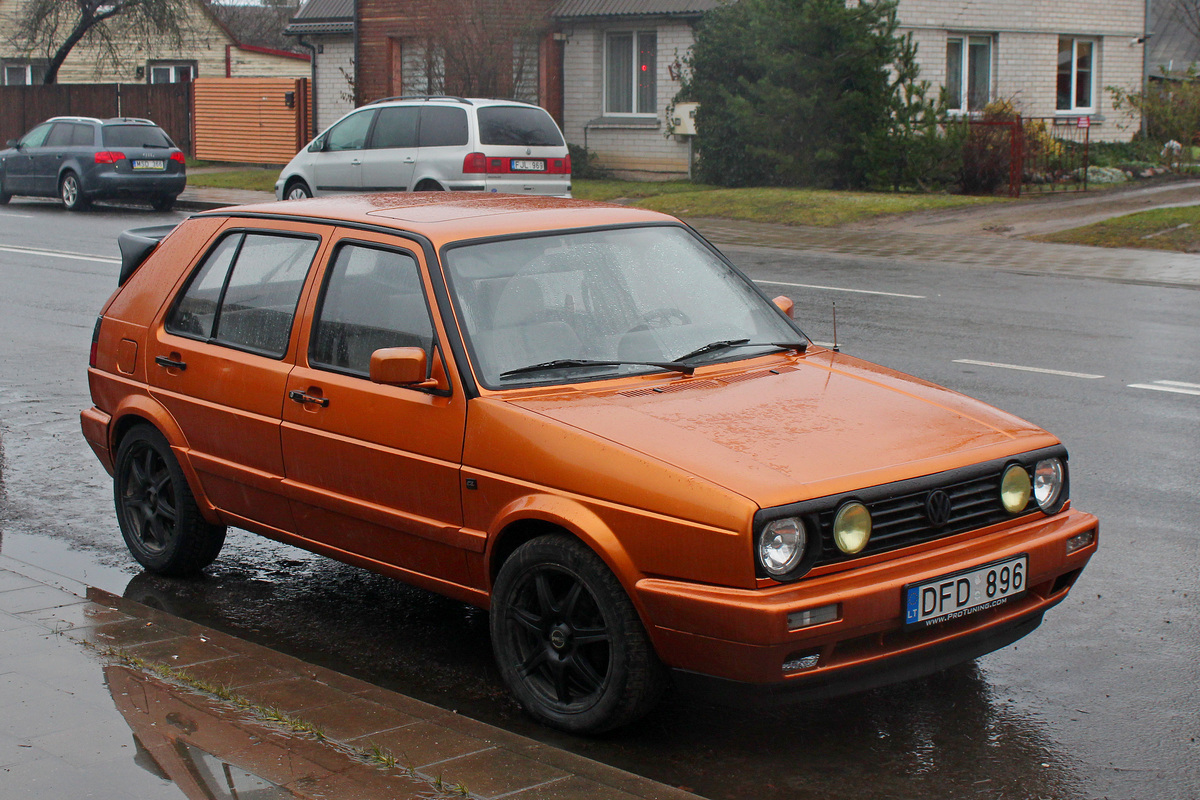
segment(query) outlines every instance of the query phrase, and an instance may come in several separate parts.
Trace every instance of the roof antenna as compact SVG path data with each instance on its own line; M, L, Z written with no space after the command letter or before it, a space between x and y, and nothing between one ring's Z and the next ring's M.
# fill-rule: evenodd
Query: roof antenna
M840 352L840 349L838 345L837 334L836 300L832 303L833 321L833 352Z

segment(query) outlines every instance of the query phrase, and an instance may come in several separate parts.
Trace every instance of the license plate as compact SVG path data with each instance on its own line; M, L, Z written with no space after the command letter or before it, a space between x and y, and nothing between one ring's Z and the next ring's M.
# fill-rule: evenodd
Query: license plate
M525 160L513 159L511 162L511 169L514 171L545 171L545 160Z
M133 170L162 170L165 168L165 164L164 160L133 160Z
M931 625L958 618L994 607L1025 591L1028 569L1026 553L1012 558L905 587L906 625Z

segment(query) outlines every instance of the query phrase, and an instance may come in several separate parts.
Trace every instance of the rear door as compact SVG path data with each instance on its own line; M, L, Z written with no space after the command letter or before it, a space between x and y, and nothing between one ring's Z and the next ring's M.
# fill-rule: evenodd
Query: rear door
M271 221L262 227L229 225L195 268L149 338L149 380L153 396L170 412L186 436L190 459L210 500L236 525L245 520L289 533L293 528L290 505L281 493L284 470L280 442L280 416L288 375L294 362L296 309L328 229L321 226Z
M294 512L299 534L335 549L404 570L457 584L467 583L459 477L465 428L466 400L461 391L430 391L377 384L369 380L370 353L385 347L421 347L433 363L441 365L441 343L430 313L428 286L420 250L391 236L343 229L334 240L320 291L301 331L308 344L289 378L283 412L282 442L288 480L295 496Z
M361 182L363 191L405 191L411 187L418 151L418 125L420 114L420 106L395 106L381 108L377 115L367 147L362 153Z

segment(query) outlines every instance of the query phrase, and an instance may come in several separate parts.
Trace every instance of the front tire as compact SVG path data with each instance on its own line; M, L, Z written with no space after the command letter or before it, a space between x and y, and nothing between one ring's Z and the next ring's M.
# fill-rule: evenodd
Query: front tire
M314 195L311 190L305 182L297 179L288 184L284 193L284 200L298 200L310 198Z
M90 204L86 197L82 193L78 177L75 173L68 171L60 178L59 195L64 208L70 211L82 211L87 209Z
M650 711L666 687L666 671L656 655L636 611L616 577L594 552L569 535L553 535L536 538L518 547L501 568L493 591L490 622L494 653L503 678L522 706L542 723L573 733L596 734L634 722Z
M114 480L115 505L120 529L131 554L147 570L161 575L174 576L194 575L214 561L224 543L226 528L206 521L201 514L181 468L164 436L157 430L147 425L139 425L128 432L118 450Z
M3 184L4 180L3 176L0 176L0 205L7 205L11 199L12 195L4 190L4 186Z

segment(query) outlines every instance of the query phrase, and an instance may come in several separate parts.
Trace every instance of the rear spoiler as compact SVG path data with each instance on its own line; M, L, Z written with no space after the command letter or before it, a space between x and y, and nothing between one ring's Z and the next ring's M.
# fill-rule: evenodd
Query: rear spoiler
M158 225L126 230L119 235L118 242L122 260L118 281L119 286L123 285L168 234L173 231L176 225Z

